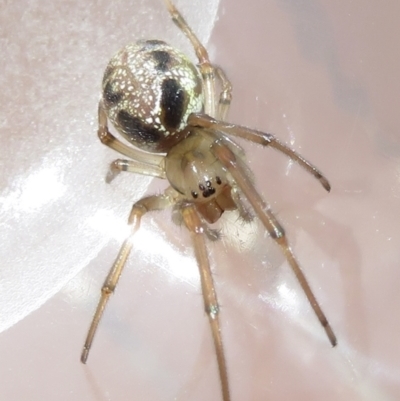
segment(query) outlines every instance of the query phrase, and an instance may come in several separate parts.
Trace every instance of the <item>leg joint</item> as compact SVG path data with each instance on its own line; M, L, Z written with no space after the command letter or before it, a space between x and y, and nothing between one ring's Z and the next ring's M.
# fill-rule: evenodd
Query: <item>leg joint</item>
M102 288L101 291L102 294L105 295L110 295L114 292L115 288L115 285L110 285L109 283L105 283Z
M212 304L206 306L206 312L211 319L216 319L219 313L220 309L218 304Z

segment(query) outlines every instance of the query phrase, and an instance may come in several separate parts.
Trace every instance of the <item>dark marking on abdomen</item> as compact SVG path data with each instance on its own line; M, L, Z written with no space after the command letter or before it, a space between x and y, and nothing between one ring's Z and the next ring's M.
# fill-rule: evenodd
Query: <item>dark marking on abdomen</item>
M167 71L170 67L172 59L169 53L163 50L156 50L152 52L151 53L152 57L153 57L158 64L157 64L155 68L160 71L164 71L163 72Z
M115 67L108 65L104 73L103 78L103 86L104 84L108 79L114 71L115 69Z
M106 85L103 91L103 97L105 101L106 105L106 107L110 107L115 105L119 103L123 97L123 94L120 92L116 92L114 91L110 80Z
M120 126L126 135L131 139L133 143L143 144L150 143L155 143L160 141L162 134L156 129L150 125L144 124L138 117L134 117L124 110L120 110L117 116L116 121Z
M179 127L187 105L187 98L184 90L176 80L170 78L164 80L162 84L162 96L160 104L161 108L161 119L163 124L167 130L175 130Z

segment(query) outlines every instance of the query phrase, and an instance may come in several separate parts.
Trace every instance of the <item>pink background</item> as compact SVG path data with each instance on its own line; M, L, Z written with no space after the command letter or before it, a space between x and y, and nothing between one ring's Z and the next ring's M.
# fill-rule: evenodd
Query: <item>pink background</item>
M227 215L223 222L224 242L209 245L221 310L221 318L233 400L395 400L400 398L400 320L398 309L400 302L400 153L398 16L400 5L395 2L354 1L341 4L325 0L181 1L177 4L207 46L214 61L225 68L234 85L234 100L228 120L275 134L323 170L333 186L330 194L296 165L274 151L245 144L248 158L259 188L287 230L291 244L338 337L339 345L333 350L280 252L257 223L245 227L236 221L236 215ZM144 38L160 38L190 53L190 46L171 22L161 0L32 2L0 2L1 105L0 110L1 167L0 188L0 261L0 400L195 400L221 401L220 386L209 327L204 313L195 262L186 232L170 223L169 211L148 217L136 239L136 247L100 327L86 367L78 362L82 346L104 280L126 232L126 219L133 200L166 187L166 183L125 173L108 186L103 182L109 162L119 156L99 143L96 136L96 111L102 74L110 57L126 43Z

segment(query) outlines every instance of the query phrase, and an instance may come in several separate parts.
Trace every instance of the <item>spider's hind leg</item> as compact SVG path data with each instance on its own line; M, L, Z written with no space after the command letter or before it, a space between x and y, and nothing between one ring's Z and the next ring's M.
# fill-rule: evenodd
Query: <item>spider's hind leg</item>
M197 37L179 11L175 6L171 0L165 0L169 12L173 21L178 27L188 38L192 45L199 62L199 68L202 76L204 87L204 110L206 114L219 119L220 120L225 120L229 109L232 98L232 86L223 69L211 63L207 50ZM215 83L216 77L221 89L219 95L217 107L215 103L216 92Z

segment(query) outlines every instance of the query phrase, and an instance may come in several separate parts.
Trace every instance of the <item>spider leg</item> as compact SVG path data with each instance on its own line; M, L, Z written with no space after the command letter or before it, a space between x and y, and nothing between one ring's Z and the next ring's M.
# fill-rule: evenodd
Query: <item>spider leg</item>
M205 113L210 115L215 116L215 78L214 69L210 61L208 53L206 49L202 44L171 0L165 0L166 5L173 21L183 33L187 36L193 47L199 62L199 68L202 75L204 86L203 88L205 96L204 103Z
M183 33L187 36L193 47L199 62L199 68L202 75L204 86L204 107L205 113L223 120L225 119L228 112L232 97L232 86L225 73L221 68L212 64L209 57L207 50L197 37L179 11L172 2L171 0L165 0L169 12L173 21ZM216 108L215 101L215 78L218 79L222 89L219 96L218 109Z
M240 192L236 186L232 188L231 192L232 198L235 203L240 216L246 222L251 222L253 219L253 217L249 211L243 203L241 199L241 195Z
M86 338L81 356L81 362L86 363L91 346L100 321L110 296L114 292L133 245L133 236L139 229L142 216L149 211L160 210L170 206L174 201L167 191L164 194L147 197L140 200L133 205L129 218L129 223L131 226L131 232L122 245L115 261L105 280L101 290L101 296Z
M298 153L288 147L271 134L253 130L243 126L235 125L216 120L207 115L198 113L199 114L190 114L188 121L189 125L210 129L217 132L219 130L226 134L245 139L263 146L270 146L283 153L296 162L308 172L318 179L323 187L329 192L331 187L326 177L313 165L305 159Z
M232 85L222 68L218 66L214 66L217 77L221 84L222 90L219 97L218 112L218 119L225 121L229 110L232 99Z
M194 206L189 204L182 205L182 216L186 226L190 232L193 243L200 274L203 298L204 302L205 310L208 316L212 332L214 344L216 352L223 397L223 401L230 401L229 387L226 362L224 352L219 320L219 307L212 276L208 256L208 252L206 247L204 233L202 229L203 224Z
M166 179L165 171L162 167L155 165L140 162L133 160L117 159L112 162L106 177L106 182L109 183L122 171L125 171L133 173L137 173L145 175Z
M162 166L164 155L162 155L144 152L132 147L127 145L122 142L109 132L107 118L107 114L102 101L100 101L98 108L98 136L101 142L112 149L130 158L142 163L149 165L155 166L156 168Z
M293 271L308 299L308 300L326 333L333 347L338 343L335 335L313 292L292 251L286 238L284 230L271 211L269 205L264 201L255 188L240 165L233 152L223 143L223 139L217 138L211 147L212 151L215 155L227 169L235 182L246 197L256 213L271 236L281 248Z

